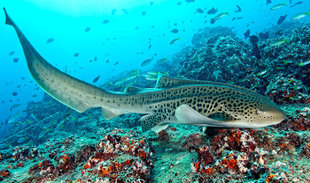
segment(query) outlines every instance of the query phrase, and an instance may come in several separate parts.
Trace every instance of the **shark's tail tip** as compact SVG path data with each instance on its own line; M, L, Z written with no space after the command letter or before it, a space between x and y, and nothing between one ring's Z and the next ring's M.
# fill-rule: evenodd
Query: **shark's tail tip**
M12 25L14 24L10 17L9 16L4 6L3 8L5 15L6 19L5 24Z

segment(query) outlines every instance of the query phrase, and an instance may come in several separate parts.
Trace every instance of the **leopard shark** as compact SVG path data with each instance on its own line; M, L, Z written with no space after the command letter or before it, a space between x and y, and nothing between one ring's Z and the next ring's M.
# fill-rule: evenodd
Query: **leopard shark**
M120 115L128 113L138 113L143 114L140 120L142 129L144 131L152 130L157 132L166 128L171 123L186 124L191 125L213 127L259 128L277 124L286 118L282 110L273 103L270 99L251 90L234 85L217 82L192 80L172 78L164 75L159 75L155 88L147 89L132 87L127 88L124 92L115 92L106 90L95 86L71 76L53 66L48 62L38 53L18 27L9 16L4 8L6 19L6 24L13 26L16 32L22 47L27 63L28 69L36 83L48 94L58 101L78 112L81 113L91 108L101 108L103 117L108 120Z

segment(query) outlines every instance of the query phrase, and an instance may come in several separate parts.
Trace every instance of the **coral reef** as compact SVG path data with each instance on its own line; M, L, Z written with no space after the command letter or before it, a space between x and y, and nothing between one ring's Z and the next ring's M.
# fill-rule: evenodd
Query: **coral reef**
M207 37L201 45L197 48L193 47L187 51L185 58L180 63L179 72L178 76L192 79L216 81L235 84L255 90L262 94L266 94L277 103L284 103L309 102L309 86L310 81L308 76L310 73L310 64L304 65L302 64L310 60L310 43L309 39L310 35L310 26L303 26L295 29L292 34L286 37L270 39L258 42L258 48L261 59L257 59L250 50L250 46L245 43L234 35L218 34L212 37ZM278 39L286 38L287 42L278 46L270 46L271 43Z

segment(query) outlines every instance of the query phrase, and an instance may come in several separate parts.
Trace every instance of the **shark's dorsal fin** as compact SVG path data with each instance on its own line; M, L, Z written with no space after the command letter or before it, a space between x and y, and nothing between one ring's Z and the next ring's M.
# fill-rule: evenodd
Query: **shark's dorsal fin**
M131 87L127 87L124 92L130 94L137 93L143 90L143 88L141 88L130 86Z
M210 85L214 85L226 87L230 87L231 88L245 90L249 92L255 93L255 92L249 89L244 88L239 86L227 84L225 83L208 81L194 80L180 79L174 78L159 74L158 77L157 83L156 84L156 88L168 88L180 86L185 85L204 85L202 84Z

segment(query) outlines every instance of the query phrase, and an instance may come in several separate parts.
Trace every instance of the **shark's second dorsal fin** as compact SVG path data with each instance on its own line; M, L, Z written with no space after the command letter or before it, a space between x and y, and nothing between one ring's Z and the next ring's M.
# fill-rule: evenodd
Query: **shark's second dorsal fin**
M230 87L231 88L245 90L249 92L255 93L255 92L249 89L244 88L239 86L228 84L225 83L208 81L194 80L181 79L173 78L159 74L158 77L157 83L156 84L156 88L168 88L180 86L185 85L204 85L202 84L209 85L214 85L226 87Z

